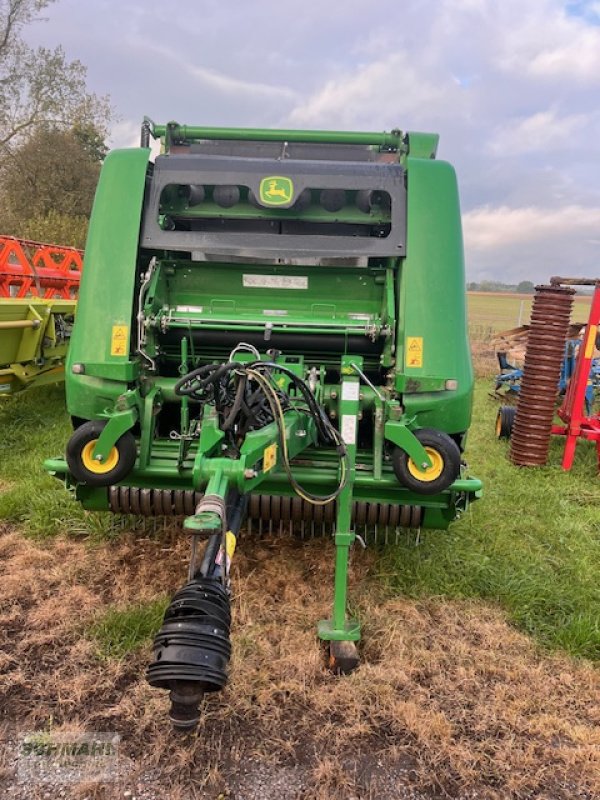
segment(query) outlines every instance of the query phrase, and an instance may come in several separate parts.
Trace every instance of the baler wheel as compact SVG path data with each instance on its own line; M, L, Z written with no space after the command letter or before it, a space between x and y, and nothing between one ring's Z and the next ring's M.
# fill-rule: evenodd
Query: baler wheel
M415 492L425 495L431 495L436 494L448 488L459 475L461 462L460 451L456 442L443 432L433 429L419 429L414 434L423 446L432 463L431 467L423 469L411 459L405 451L397 447L393 454L393 464L395 473L400 483Z
M352 641L339 641L333 640L329 642L329 668L334 674L341 675L347 675L354 671L359 665L360 661L356 644Z
M137 453L135 439L131 432L127 432L120 437L104 462L97 461L92 458L92 454L97 441L107 422L101 421L88 421L76 429L68 442L66 450L66 459L71 473L80 482L95 487L101 487L108 486L123 480L132 469L135 463Z
M515 406L501 406L498 410L495 426L496 439L510 439L516 415L517 410Z

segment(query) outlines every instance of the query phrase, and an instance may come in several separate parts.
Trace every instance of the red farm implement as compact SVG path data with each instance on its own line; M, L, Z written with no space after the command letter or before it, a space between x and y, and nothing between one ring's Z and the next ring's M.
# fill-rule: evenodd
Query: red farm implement
M599 341L600 311L600 279L569 278L553 277L548 285L536 287L517 407L501 406L496 421L496 435L500 438L511 438L510 459L517 466L538 466L546 464L552 435L565 436L565 443L562 464L564 470L571 470L578 438L595 442L600 469L600 414L593 412L593 391L598 371L594 356ZM567 380L563 380L561 369L570 328L569 319L576 286L593 287L589 317L580 334L580 342L573 358L573 365ZM556 404L559 391L563 397L558 408Z
M9 298L41 297L45 299L60 298L68 300L76 298L82 270L82 251L76 248L59 246L18 239L14 237L0 236L0 297Z
M598 465L600 469L600 415L592 413L586 415L586 397L594 353L598 336L598 327L600 323L600 284L597 280L557 278L551 278L551 285L576 286L593 286L594 290L588 321L583 338L576 360L574 373L566 389L563 401L557 412L562 424L553 424L551 430L552 434L566 436L562 465L564 470L571 470L578 438L595 441L598 458Z
M82 267L82 250L41 243L0 235L0 396L12 395L34 383L39 384L60 381L64 376L64 365L77 299Z

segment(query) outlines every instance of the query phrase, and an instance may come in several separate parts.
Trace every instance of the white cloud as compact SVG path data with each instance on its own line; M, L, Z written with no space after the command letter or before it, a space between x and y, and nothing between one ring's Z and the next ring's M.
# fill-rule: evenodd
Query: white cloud
M221 73L213 69L192 65L185 65L185 69L197 80L213 88L232 95L241 94L249 94L255 96L263 96L282 99L292 100L297 97L297 93L289 88L265 83L248 81Z
M526 4L515 4L511 1L502 5L504 14L515 13L514 25L506 27L498 62L501 68L516 74L533 76L538 78L598 84L600 80L600 28L587 22L585 18L566 14L563 3L552 0L531 0Z
M451 75L447 76L445 83L433 81L406 52L394 52L384 58L360 65L350 72L330 80L298 104L288 115L289 122L295 125L348 127L365 125L378 128L387 125L396 125L403 120L422 118L424 110L430 108L439 113L452 102L450 95L459 90Z
M570 205L560 208L551 208L535 207L513 208L507 206L475 208L463 215L465 243L471 253L495 250L500 252L509 245L537 242L546 246L553 240L560 240L567 235L574 238L593 237L600 229L600 207L586 207L575 205Z
M141 120L137 122L130 120L122 120L112 125L109 142L110 146L116 148L136 147L140 145Z
M586 125L591 120L591 115L581 114L574 114L559 116L555 109L538 112L519 120L509 120L505 122L495 130L487 146L488 151L495 156L513 156L533 152L538 153L550 151L564 147L573 136L586 129Z

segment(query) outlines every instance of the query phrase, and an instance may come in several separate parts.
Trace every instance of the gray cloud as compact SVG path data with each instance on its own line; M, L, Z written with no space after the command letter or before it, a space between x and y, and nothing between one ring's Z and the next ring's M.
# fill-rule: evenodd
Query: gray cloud
M88 65L90 88L99 93L109 92L122 119L113 130L114 145L133 145L144 113L161 122L170 119L196 124L433 130L441 134L440 155L456 165L461 188L469 279L496 277L509 281L542 280L558 271L596 276L600 270L600 174L600 3L551 0L408 0L403 3L382 0L375 6L354 0L287 2L271 0L170 3L134 0L61 0L47 10L46 19L27 30L32 43L63 44L68 54Z

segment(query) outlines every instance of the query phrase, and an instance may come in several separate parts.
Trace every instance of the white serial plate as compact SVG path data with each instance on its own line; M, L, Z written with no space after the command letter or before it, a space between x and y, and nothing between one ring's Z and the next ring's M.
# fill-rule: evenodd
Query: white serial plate
M181 313L202 313L204 310L202 306L183 305L181 306L176 306L176 312Z
M243 286L247 288L263 288L308 290L308 276L303 276L263 275L243 274Z

